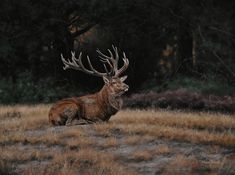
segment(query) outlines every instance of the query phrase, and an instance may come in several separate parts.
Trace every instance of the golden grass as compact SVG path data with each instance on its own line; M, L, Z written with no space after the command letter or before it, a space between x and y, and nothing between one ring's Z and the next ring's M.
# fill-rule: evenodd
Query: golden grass
M154 154L160 155L164 154L168 154L172 152L172 149L168 147L170 146L162 144L158 146L157 147L154 151Z
M86 127L81 126L71 127L64 126L56 128L50 127L48 120L48 113L50 105L23 106L17 105L15 106L0 106L0 142L1 148L0 152L1 158L13 162L50 159L50 163L40 167L25 168L23 174L79 174L111 174L109 175L133 174L133 172L128 170L118 163L119 159L116 159L110 152L106 154L104 151L99 152L95 150L101 147L105 150L110 147L119 148L116 146L123 145L128 146L143 144L151 144L160 139L169 140L174 140L182 142L189 142L197 144L209 144L212 146L207 151L208 154L214 154L218 153L221 147L235 147L235 117L230 115L219 114L212 114L204 112L194 113L176 111L134 110L124 110L113 116L108 123L89 125ZM174 157L164 169L164 174L182 174L183 171L190 175L194 171L205 172L205 165L200 162L194 157L186 157L182 155ZM136 162L141 161L149 161L154 160L154 156L166 155L174 152L174 148L161 144L151 149L140 148L128 156ZM52 151L48 153L41 150L33 149L28 152L16 148L21 144L27 144L33 146L40 144L46 145L49 148L59 145L63 151L60 153ZM210 162L207 166L213 172L220 171L222 165L220 161ZM11 148L7 148L7 145L15 145L16 149ZM0 162L4 168L5 163Z
M89 146L91 146L95 144L95 141L92 140L87 137L82 137L78 138L75 138L65 141L65 143L68 147L72 149L75 148L85 148Z
M143 135L148 135L154 137L155 139L164 138L172 140L176 140L187 141L195 143L212 143L224 146L235 146L235 134L230 130L235 128L235 118L230 115L202 113L190 113L162 111L158 112L153 110L143 111L145 110L125 110L119 112L117 115L113 117L109 123L92 125L97 135L111 136L114 129L119 129L126 134L130 135L131 134L136 136L132 137L126 138L126 143L133 144L137 141L138 134ZM65 133L56 134L48 133L46 135L35 138L29 138L21 134L20 131L40 129L49 127L47 116L50 105L22 106L19 105L15 106L0 106L0 129L4 134L13 131L19 131L15 134L6 134L0 136L0 142L5 141L15 141L21 142L26 140L32 143L40 140L44 142L55 143L59 143L60 138L72 137L76 136L81 137L82 129L69 130ZM206 129L222 129L222 132L215 131Z
M13 133L0 135L0 144L12 144L16 143L31 144L39 144L41 143L49 145L59 144L63 144L59 138L59 136L57 134L53 133L48 133L44 135L36 136L32 136L26 135L22 132L17 132L19 133Z
M137 150L132 153L131 159L135 160L136 161L147 161L153 159L155 156L168 154L171 153L172 149L171 149L166 145L160 144L162 145L160 145L153 149L141 150Z
M192 129L178 128L166 126L149 126L145 124L141 124L137 125L130 124L128 125L119 127L124 133L132 135L135 134L144 135L148 135L153 136L158 139L162 139L162 138L171 140L184 141L195 143L212 144L217 144L223 146L231 146L231 147L235 146L235 135L231 133L211 133L207 131L200 131Z
M140 143L141 139L142 136L134 135L132 136L126 136L124 142L126 144L131 145L135 145L139 143Z
M103 144L102 142L102 145L99 146L106 147L114 147L118 145L118 142L116 138L114 137L109 137L111 138L107 138Z
M64 139L74 137L72 138L76 137L78 138L86 136L86 133L82 130L84 129L80 128L67 127L65 131L64 129L63 132L59 132L57 133L60 139Z
M159 110L161 111L150 110L144 111L146 110L127 110L120 112L111 120L116 124L137 124L156 125L165 126L178 127L182 128L183 127L187 128L206 129L235 129L235 118L231 116L227 115L219 114L212 114L203 112L195 113L188 113L176 111L169 111Z
M234 163L233 165L229 162L225 165L223 161L218 160L206 161L200 161L196 158L192 156L188 157L184 155L180 154L178 155L177 155L166 165L162 171L163 171L165 175L169 175L173 174L178 175L186 174L184 175L197 174L203 174L207 175L222 174L230 175L234 174Z
M49 105L43 105L29 106L25 105L23 106L17 105L15 106L0 106L0 131L21 131L33 129L37 129L47 127L49 126L48 119L48 117Z
M130 175L134 174L134 172L130 170L128 170L124 168L117 163L115 161L114 157L109 154L110 155L103 153L99 153L95 151L92 149L81 149L81 150L77 152L73 151L63 153L55 156L50 164L44 167L37 168L31 169L33 168L29 168L25 170L26 174L43 174L52 175L56 174L61 175L66 175L68 174L73 175L80 174L93 175L97 174L97 175L101 174L118 175L126 175L126 174Z
M147 136L147 135L143 137L144 136L138 135L136 135L132 134L134 135L129 135L125 136L124 140L123 142L128 145L133 145L142 144L154 141L155 138L152 136Z
M95 130L97 135L110 136L112 131L115 127L115 125L111 123L103 123L101 124L97 124L93 125L93 127Z
M46 152L42 150L41 151L39 150L34 149L28 150L26 152L26 150L13 147L9 148L0 149L0 154L2 159L7 160L9 162L17 162L17 163L26 161L39 160L48 159L52 158L53 153L51 152Z
M92 125L97 135L111 136L114 129L120 129L124 134L133 135L133 138L130 137L126 138L126 143L133 144L138 141L138 134L148 136L154 137L155 139L164 138L172 140L178 140L196 143L203 143L207 144L211 143L223 146L235 146L235 133L230 130L235 128L235 118L228 115L204 113L187 113L176 111L165 111L161 110L160 112L153 110L125 110L120 112L115 116L113 117L109 123L99 124ZM55 143L59 143L60 138L72 137L76 136L81 137L82 129L69 130L65 133L56 134L50 133L44 136L41 136L37 138L29 138L21 134L20 131L40 129L49 127L47 114L49 110L50 105L22 106L19 105L15 106L0 106L0 131L3 133L7 133L13 131L17 131L17 134L8 134L0 136L0 142L5 141L21 141L27 140L32 143L41 140L44 142ZM207 129L215 129L215 131L209 130ZM219 133L216 129L220 129ZM15 115L18 117L11 117Z
M202 167L198 161L198 160L193 157L188 158L183 155L177 155L164 169L164 174L171 175L169 174L180 175L184 174L187 175L194 174L192 173L201 168L203 168Z
M138 135L142 136L141 135L153 137L156 139L160 139L162 138L172 140L185 141L195 143L211 144L215 144L223 146L228 146L232 147L235 146L235 136L234 132L235 126L235 118L229 115L219 114L201 113L187 113L171 111L161 111L159 112L152 110L145 111L141 110L126 110L119 112L116 116L112 118L110 123L100 124L94 126L94 128L99 135L109 136L113 130L117 129L127 136L125 143L130 144L134 144L138 142Z
M12 106L8 105L10 106L4 105L5 106L0 106L0 118L4 117L4 114L9 113L15 112L19 112L20 113L26 117L32 117L32 115L35 116L39 116L43 115L43 117L46 113L46 116L48 112L51 105L46 105L42 104L40 105L16 105Z
M147 161L152 159L153 157L152 150L139 150L137 151L136 151L132 154L131 158L136 161Z
M51 131L41 135L36 136L34 135L27 135L22 132L12 133L0 135L0 144L6 144L6 143L10 144L14 143L33 144L44 144L49 146L52 145L58 145L72 147L70 148L77 146L81 147L85 147L94 144L94 142L81 131L83 130L77 130L74 128L67 128L69 129L62 132L55 132Z

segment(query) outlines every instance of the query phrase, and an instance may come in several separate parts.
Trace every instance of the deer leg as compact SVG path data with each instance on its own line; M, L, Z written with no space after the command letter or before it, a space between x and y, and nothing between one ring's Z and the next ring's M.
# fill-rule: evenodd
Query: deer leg
M89 121L85 120L80 118L81 119L74 119L71 124L72 125L82 125L91 124Z
M74 118L71 122L70 126L71 125L84 125L98 123L103 123L103 121L102 120L98 120L94 121L86 119L78 118L80 119Z
M63 114L67 117L67 119L65 125L68 126L72 125L72 121L76 118L77 114L77 109L73 109L69 108L70 109L66 109Z
M65 124L67 126L71 126L72 124L73 118L68 118Z

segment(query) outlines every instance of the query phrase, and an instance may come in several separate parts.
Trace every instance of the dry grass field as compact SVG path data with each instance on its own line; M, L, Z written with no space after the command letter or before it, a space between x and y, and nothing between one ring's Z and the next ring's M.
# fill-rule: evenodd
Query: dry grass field
M101 124L77 126L68 127L64 126L57 127L53 127L49 125L47 116L50 105L38 105L34 106L0 106L0 174L53 175L117 175L148 174L153 175L157 174L166 175L194 175L205 174L214 175L218 174L223 175L235 175L235 116L216 113L175 111L155 110L124 110L113 116L109 122Z

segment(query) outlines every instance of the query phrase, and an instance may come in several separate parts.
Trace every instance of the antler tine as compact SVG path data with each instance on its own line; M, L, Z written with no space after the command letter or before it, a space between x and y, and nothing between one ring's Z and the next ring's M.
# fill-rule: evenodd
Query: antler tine
M70 60L66 61L66 60L63 56L63 54L61 54L61 58L63 63L64 63L64 65L63 69L65 70L69 68L71 68L75 69L80 70L79 66L76 62L74 54L76 53L72 52L71 51L72 57L72 63ZM82 52L79 54L82 55Z
M82 71L82 72L97 76L101 77L105 76L109 76L108 75L107 71L106 73L99 72L96 70L95 70L90 61L89 56L87 56L88 63L91 70L86 69L82 62L81 57L82 59L82 52L80 52L78 60L75 56L75 52L71 52L72 57L70 62L69 58L68 60L65 59L62 54L61 55L62 62L64 63L64 70L69 69L69 68Z
M111 56L108 56L104 54L98 49L97 50L97 51L99 55L100 60L104 63L107 63L109 65L113 72L113 76L116 76L117 77L128 68L129 64L129 61L124 52L123 53L123 59L122 57L124 64L119 70L118 67L119 56L117 46L116 48L113 44L112 47L112 48L115 54L115 58L114 56L110 49L108 49L108 51L110 55Z
M119 76L127 69L129 65L129 61L125 54L125 52L123 52L123 58L122 58L124 62L124 65L117 71L116 76Z
M117 46L116 48L113 44L112 47L115 53L116 60L117 64L119 60L119 56Z
M99 57L101 61L101 62L105 63L109 63L108 64L110 67L110 69L114 70L112 63L107 59L103 59L103 58L99 56Z
M109 72L105 64L103 64L104 67L106 72L110 77L112 73L112 71Z
M100 72L99 72L96 70L95 70L90 61L90 59L88 55L87 54L87 58L89 66L92 71L97 74L100 74ZM109 73L106 66L104 64L106 73L108 76L109 74ZM101 73L104 74L105 74L105 73Z
M110 67L111 71L112 70L114 76L116 74L118 67L117 69L118 63L116 59L115 59L113 54L109 48L108 51L110 55L111 56L108 56L104 54L98 49L97 50L98 55L99 53L99 57L102 62L107 63ZM116 56L116 53L115 54Z
M103 59L110 59L110 57L109 57L104 54L98 49L96 50L99 55L100 53L100 56L99 57Z
M116 67L118 67L117 63L118 64L117 60L114 58L113 54L110 50L109 48L108 51L110 54L109 60L112 62L115 74L117 72L118 68Z

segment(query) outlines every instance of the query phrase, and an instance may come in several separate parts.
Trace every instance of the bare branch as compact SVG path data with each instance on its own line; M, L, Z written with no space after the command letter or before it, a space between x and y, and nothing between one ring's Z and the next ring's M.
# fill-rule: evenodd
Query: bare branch
M88 31L96 25L96 23L92 24L89 24L81 29L73 33L72 34L73 39L74 38L82 34L87 32Z

